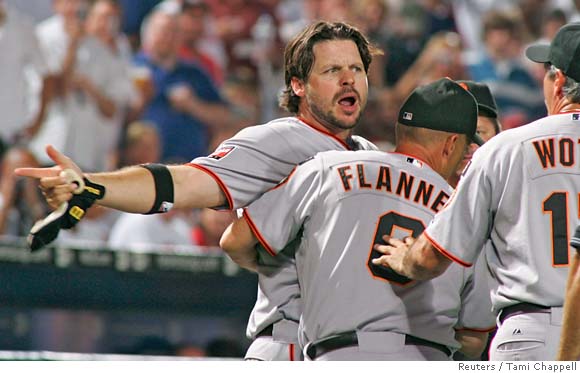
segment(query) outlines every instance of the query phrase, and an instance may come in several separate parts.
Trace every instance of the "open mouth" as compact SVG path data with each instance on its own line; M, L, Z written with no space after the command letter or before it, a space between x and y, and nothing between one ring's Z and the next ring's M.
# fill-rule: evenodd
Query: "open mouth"
M355 105L357 101L357 99L356 95L352 94L341 97L338 101L339 105L349 107L351 107Z

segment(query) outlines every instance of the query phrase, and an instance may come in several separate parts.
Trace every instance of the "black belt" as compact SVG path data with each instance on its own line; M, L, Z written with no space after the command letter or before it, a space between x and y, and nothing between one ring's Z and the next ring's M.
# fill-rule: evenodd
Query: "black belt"
M309 344L306 351L307 356L312 360L313 360L322 355L331 351L347 347L358 346L358 338L356 332L352 331L325 338L313 343ZM451 350L447 347L441 344L419 338L409 335L405 335L405 345L416 345L432 347L444 353L448 356L451 356Z
M270 324L270 325L259 332L257 333L256 338L266 336L272 336L273 334L273 324Z
M529 313L545 313L549 311L551 307L544 306L528 303L522 302L524 303L520 303L510 306L506 307L502 309L499 315L499 319L502 324L507 318L512 316Z

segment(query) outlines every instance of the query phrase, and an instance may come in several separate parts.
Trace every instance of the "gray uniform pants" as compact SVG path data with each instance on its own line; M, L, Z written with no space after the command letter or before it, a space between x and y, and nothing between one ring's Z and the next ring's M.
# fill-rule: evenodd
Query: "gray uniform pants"
M539 312L525 313L509 317L500 323L498 316L498 330L490 346L490 360L499 361L504 361L508 360L517 361L532 361L539 360L546 361L555 360L557 353L561 333L562 319L562 307L553 307L543 312Z
M260 336L254 340L248 349L245 356L245 360L276 361L297 361L302 360L301 351L298 345L276 341L275 342L272 336Z

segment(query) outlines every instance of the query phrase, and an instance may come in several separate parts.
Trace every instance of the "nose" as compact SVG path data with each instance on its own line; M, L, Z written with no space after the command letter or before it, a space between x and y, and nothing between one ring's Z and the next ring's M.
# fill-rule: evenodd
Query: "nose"
M340 84L343 86L349 86L354 85L355 81L355 79L354 72L350 70L345 70L341 76L341 79Z

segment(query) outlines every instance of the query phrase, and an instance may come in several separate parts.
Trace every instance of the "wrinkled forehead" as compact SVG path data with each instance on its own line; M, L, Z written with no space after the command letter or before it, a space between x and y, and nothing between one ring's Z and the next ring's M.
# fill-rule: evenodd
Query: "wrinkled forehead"
M341 65L362 64L363 62L359 51L355 42L349 39L335 39L331 40L325 40L315 43L313 47L314 66L331 65Z

